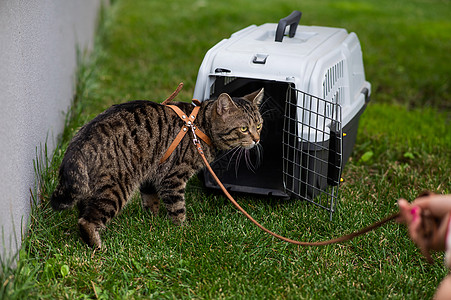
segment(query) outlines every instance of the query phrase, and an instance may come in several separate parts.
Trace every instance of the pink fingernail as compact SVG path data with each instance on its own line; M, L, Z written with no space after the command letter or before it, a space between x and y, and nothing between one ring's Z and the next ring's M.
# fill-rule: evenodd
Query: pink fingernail
M413 207L410 211L411 215L415 216L414 217L414 221L416 216L417 218L418 213L418 207Z

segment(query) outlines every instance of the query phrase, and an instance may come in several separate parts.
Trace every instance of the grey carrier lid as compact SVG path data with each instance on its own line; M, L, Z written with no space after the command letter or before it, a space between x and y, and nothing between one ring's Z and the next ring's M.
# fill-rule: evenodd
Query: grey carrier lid
M276 34L279 24L275 23L267 23L259 26L252 25L233 34L227 39L222 40L207 52L200 67L193 97L201 101L210 98L215 79L219 76L232 78L243 78L267 80L290 83L297 89L320 98L340 104L342 108L342 118L343 124L347 124L363 107L371 92L371 84L365 80L361 48L356 33L348 33L345 29L319 26L297 26L293 37L285 36L280 43L276 41Z

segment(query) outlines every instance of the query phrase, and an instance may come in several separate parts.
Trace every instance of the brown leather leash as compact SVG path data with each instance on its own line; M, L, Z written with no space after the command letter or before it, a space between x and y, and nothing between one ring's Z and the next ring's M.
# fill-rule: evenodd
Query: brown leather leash
M173 93L166 99L160 104L165 105L166 105L174 99L178 94L183 87L184 84L181 82Z
M379 221L356 232L336 238L324 241L314 242L306 242L294 240L284 237L273 232L263 226L259 223L243 209L229 193L212 169L205 156L200 142L198 137L211 146L211 141L197 126L193 125L200 107L200 102L194 99L193 103L195 106L189 117L181 109L176 106L166 104L169 102L175 97L180 89L178 89L167 99L162 103L171 108L185 123L180 131L165 153L160 161L161 164L168 159L190 128L193 135L192 141L208 170L230 202L253 223L263 231L283 241L294 244L304 246L321 246L350 240L358 236L366 233L374 229L379 227L388 222L399 217L399 213L393 214Z
M253 223L262 230L267 233L277 238L286 242L298 245L305 246L320 246L332 244L350 240L358 236L366 233L398 217L399 213L393 214L379 221L356 232L336 238L328 240L316 242L306 242L294 240L285 237L277 234L269 230L259 223L242 208L234 199L223 185L212 169L207 160L203 152L201 144L197 140L197 143L195 142L196 138L194 138L193 141L199 154L200 154L203 160L205 165L216 182L221 189L227 197L237 209L241 212Z

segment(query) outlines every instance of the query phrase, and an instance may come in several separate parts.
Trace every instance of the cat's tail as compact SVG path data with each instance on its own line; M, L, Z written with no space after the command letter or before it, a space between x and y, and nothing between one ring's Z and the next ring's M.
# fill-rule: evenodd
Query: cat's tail
M51 205L54 210L62 210L72 208L76 202L74 198L71 193L70 193L66 187L59 184L54 191L51 197L50 201Z

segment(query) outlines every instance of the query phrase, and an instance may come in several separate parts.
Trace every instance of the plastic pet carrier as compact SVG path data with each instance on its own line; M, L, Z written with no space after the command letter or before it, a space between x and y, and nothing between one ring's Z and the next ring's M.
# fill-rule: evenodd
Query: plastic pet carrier
M261 108L264 123L261 138L264 153L261 158L255 150L254 157L240 158L236 152L226 153L211 165L222 182L230 191L241 192L307 200L329 211L331 217L336 208L338 188L342 170L354 146L360 116L369 100L371 86L365 79L360 43L355 33L348 33L345 29L313 26L297 26L302 13L295 11L289 16L280 20L278 24L252 25L237 32L217 44L207 52L200 67L193 97L201 101L216 97L225 92L234 97L243 96L264 87L264 98ZM204 184L211 189L218 187L208 172L204 172Z

